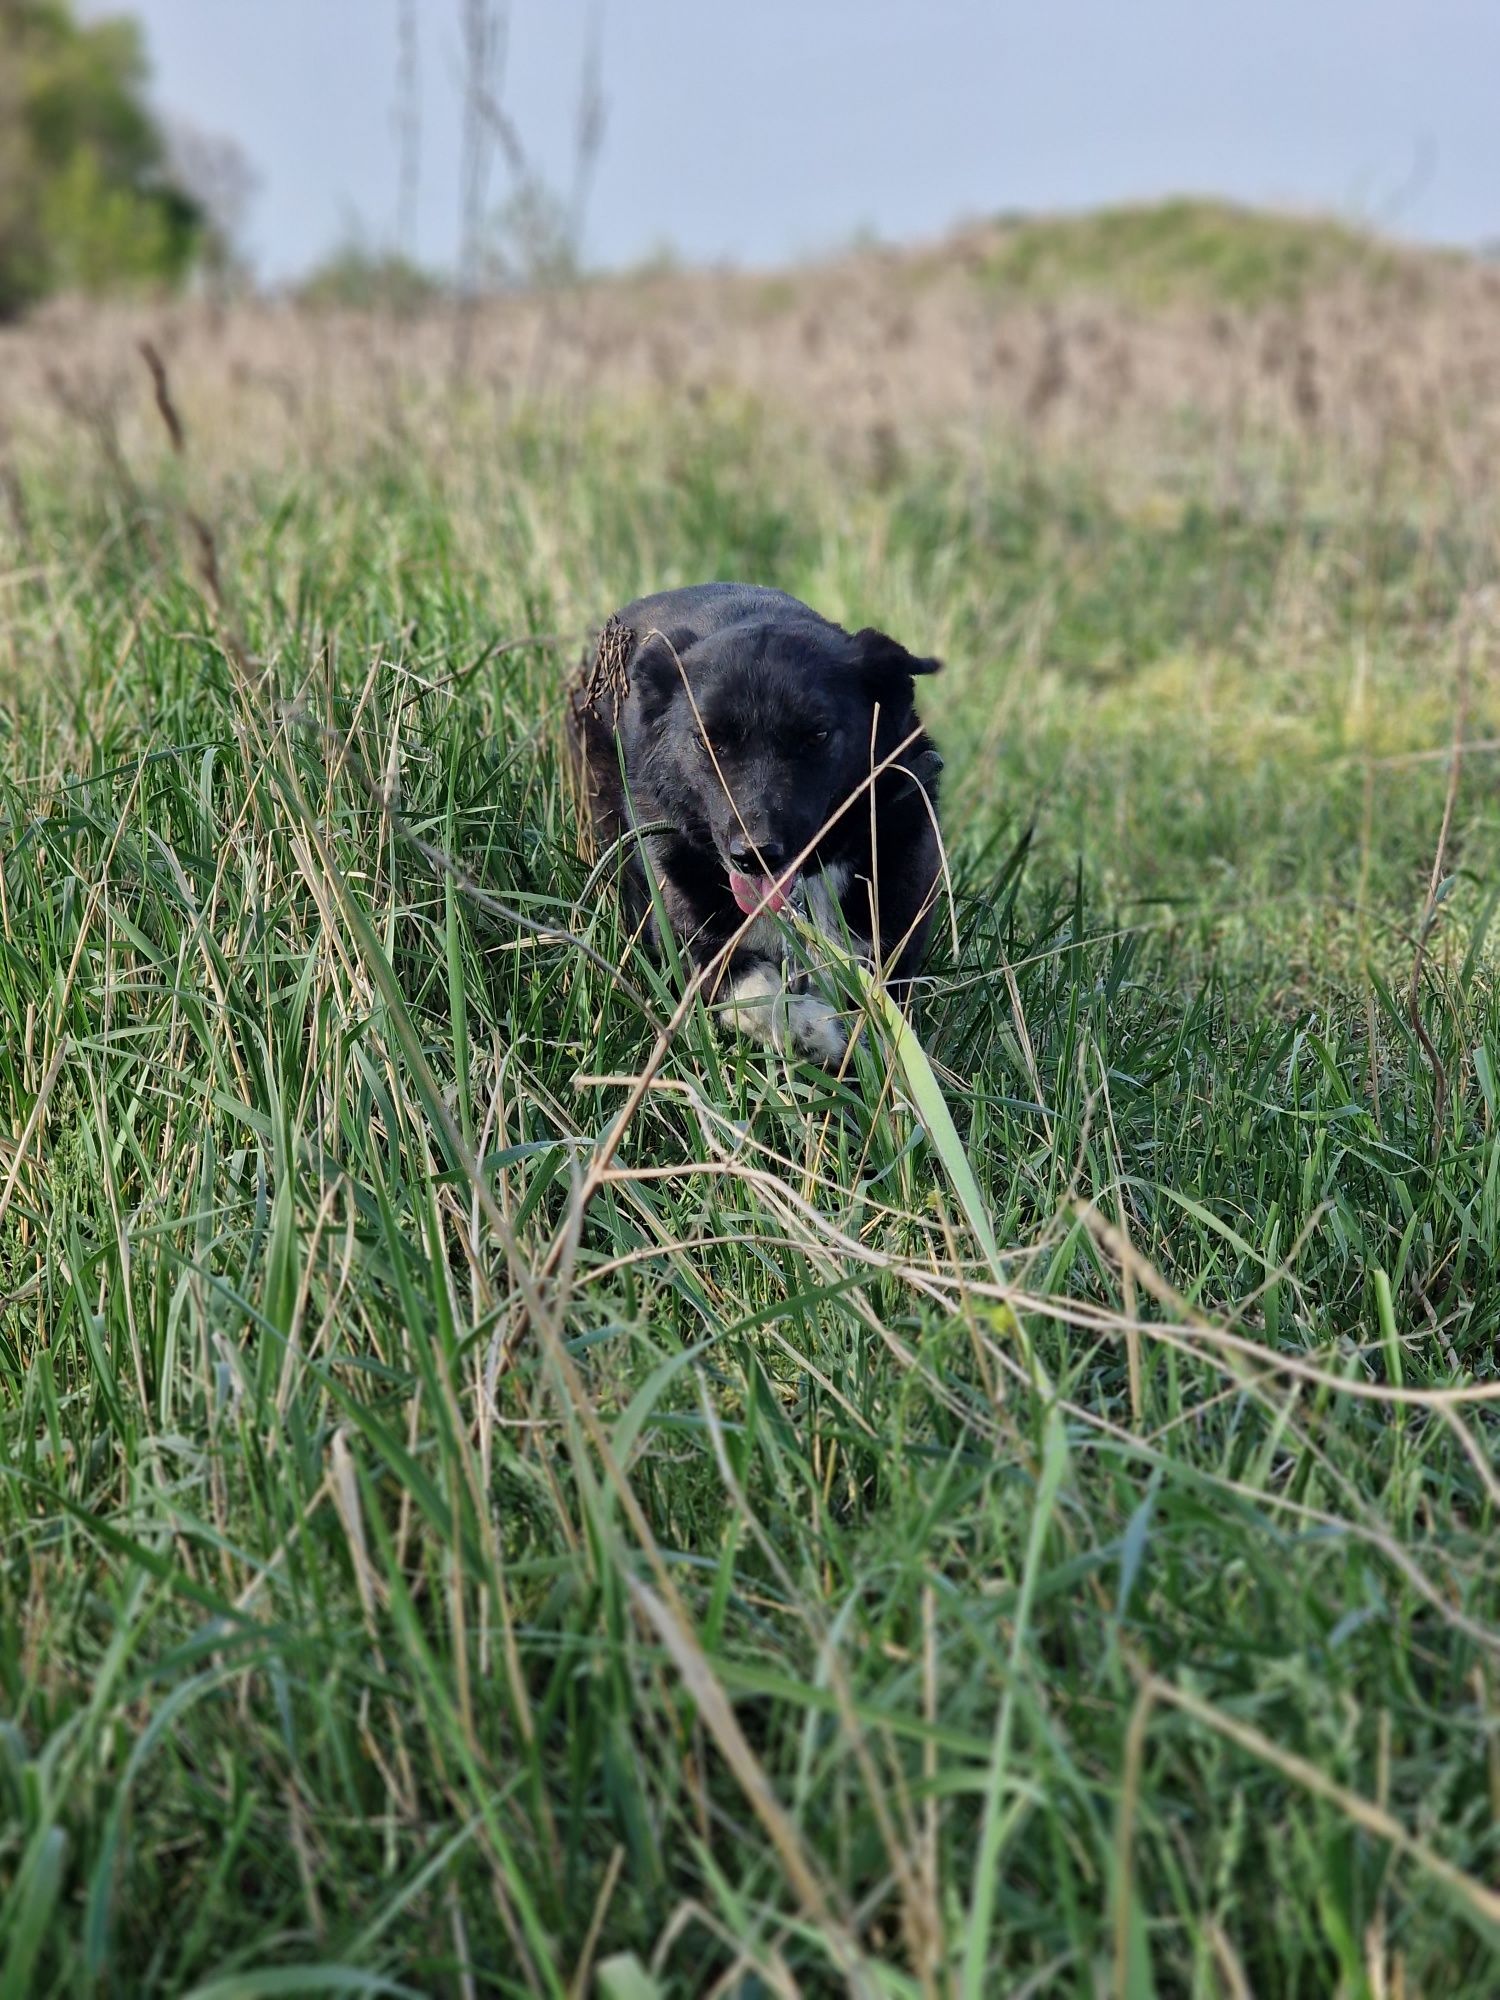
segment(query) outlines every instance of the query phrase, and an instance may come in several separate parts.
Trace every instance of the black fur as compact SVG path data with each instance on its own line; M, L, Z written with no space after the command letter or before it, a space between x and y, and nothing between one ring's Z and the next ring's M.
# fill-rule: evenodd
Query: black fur
M783 592L723 582L637 599L610 619L572 694L570 733L597 841L604 848L634 826L667 820L673 829L648 840L674 936L700 965L721 956L730 982L779 955L775 926L753 926L730 890L733 876L762 890L779 882L842 884L841 917L853 938L875 942L888 978L903 992L918 968L936 905L940 862L934 819L939 758L916 721L912 677L938 668L872 628L851 635ZM621 870L633 916L655 925L637 840L626 840ZM892 766L869 785L869 771L910 738ZM796 878L786 872L804 854Z

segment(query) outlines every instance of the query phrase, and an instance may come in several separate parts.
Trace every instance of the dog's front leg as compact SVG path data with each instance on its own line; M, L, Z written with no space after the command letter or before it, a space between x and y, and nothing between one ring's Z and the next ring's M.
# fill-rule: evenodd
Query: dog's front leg
M841 1062L848 1045L848 1033L838 1013L815 995L792 991L787 985L782 967L769 962L758 961L731 971L728 996L720 1011L723 1022L731 1029L767 1042L780 1051L791 1050L831 1067Z

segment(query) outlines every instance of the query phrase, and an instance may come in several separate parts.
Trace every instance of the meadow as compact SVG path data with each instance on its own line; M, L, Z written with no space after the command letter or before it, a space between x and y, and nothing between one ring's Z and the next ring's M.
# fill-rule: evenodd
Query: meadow
M1486 1997L1500 1984L1500 1007L1494 922L1500 895L1500 272L1194 206L1161 225L977 229L938 251L877 251L774 277L657 273L408 318L239 307L59 308L0 336L0 2000L70 1995L900 1996ZM718 1035L700 999L636 948L580 839L560 746L565 682L602 617L641 589L719 576L766 581L947 660L922 709L943 754L950 888L909 1041L872 998L848 1073L834 1077Z

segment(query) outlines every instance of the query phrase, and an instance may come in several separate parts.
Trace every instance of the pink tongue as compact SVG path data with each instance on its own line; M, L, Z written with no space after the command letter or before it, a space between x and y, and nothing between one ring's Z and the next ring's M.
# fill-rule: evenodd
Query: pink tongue
M773 912L786 908L787 898L771 876L752 878L731 869L729 873L729 885L736 904L747 915L754 913L763 905Z

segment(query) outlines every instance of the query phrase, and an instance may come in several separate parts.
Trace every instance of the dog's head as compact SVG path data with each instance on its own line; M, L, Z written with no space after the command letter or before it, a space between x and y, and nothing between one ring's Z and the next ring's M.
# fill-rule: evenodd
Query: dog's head
M775 620L738 624L682 647L660 632L645 635L630 669L640 726L631 733L655 805L692 838L715 848L736 900L747 913L763 901L778 909L805 856L848 808L868 810L868 792L860 792L872 770L915 730L912 676L937 671L939 661L914 656L895 640L871 628L852 635L818 621Z

